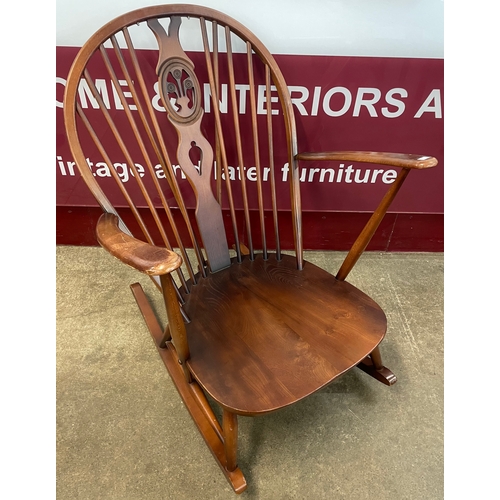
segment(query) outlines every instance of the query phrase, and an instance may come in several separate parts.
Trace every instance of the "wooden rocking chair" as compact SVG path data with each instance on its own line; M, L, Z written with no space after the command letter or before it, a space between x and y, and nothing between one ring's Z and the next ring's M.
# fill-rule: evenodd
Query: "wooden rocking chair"
M382 363L379 346L386 332L386 315L372 299L345 280L370 240L410 170L434 167L438 162L431 156L353 151L298 153L293 107L284 78L271 54L251 32L230 17L211 9L190 5L164 5L140 9L120 16L97 31L81 49L69 73L64 103L65 124L72 153L83 179L104 211L96 228L98 242L115 257L152 278L163 295L169 322L164 329L159 323L140 284L130 287L167 369L193 419L236 494L246 490L246 481L237 464L238 415L257 416L284 408L321 389L354 366L390 386L397 378ZM335 277L303 259L299 161L357 161L402 168L349 252ZM222 407L222 423L217 419L208 402L207 394ZM293 246L279 241L284 227L293 234ZM289 168L287 183L282 182L282 164ZM104 91L106 81L114 94ZM113 96L118 106L109 105Z

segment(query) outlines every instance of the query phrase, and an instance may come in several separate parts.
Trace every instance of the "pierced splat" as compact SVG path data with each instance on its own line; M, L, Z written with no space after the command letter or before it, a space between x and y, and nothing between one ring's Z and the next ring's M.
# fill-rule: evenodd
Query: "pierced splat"
M157 69L162 100L167 112L169 120L177 130L178 136L177 160L193 189L196 197L195 214L211 273L230 266L229 250L220 206L213 194L211 187L211 176L214 154L210 144L201 132L201 121L203 117L203 110L200 103L200 86L194 71L194 65L182 49L179 40L180 17L172 17L167 34L161 24L156 20L149 20L148 25L155 35L159 45L159 58Z
M160 76L161 93L163 100L167 106L169 116L175 117L179 121L190 121L198 116L200 111L199 100L199 88L196 84L190 70L184 65L178 62L174 62L166 65L161 71Z
M202 114L200 99L201 92L198 80L194 72L194 65L182 48L179 41L179 31L182 19L174 16L171 20L167 33L157 19L149 20L148 25L155 35L159 46L159 57L156 70L158 77L161 97L170 118L177 123L188 124L196 122Z
M213 194L210 181L213 167L213 151L209 143L202 134L200 128L202 115L201 113L197 121L189 125L178 124L172 117L168 117L177 130L179 138L177 153L177 158L180 166L192 187L196 196L196 204L195 215L211 272L215 272L230 266L230 260L227 240L220 206Z
M202 150L198 147L195 141L191 141L191 148L189 151L189 156L192 163L198 171L199 174L202 175L202 162L203 154Z

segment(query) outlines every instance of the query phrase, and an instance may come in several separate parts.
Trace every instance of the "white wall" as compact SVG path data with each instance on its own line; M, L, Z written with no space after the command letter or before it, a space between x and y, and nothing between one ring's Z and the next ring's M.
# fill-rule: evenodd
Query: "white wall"
M219 10L243 23L261 39L273 54L298 54L399 57L444 58L444 0L216 0L205 0L191 1L180 2L203 5ZM166 3L141 0L56 0L56 46L80 46L101 26L122 13L149 5Z

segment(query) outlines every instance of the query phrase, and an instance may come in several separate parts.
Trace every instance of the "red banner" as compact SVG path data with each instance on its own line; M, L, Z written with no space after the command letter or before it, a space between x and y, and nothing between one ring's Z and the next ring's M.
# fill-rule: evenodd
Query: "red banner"
M311 56L277 55L276 59L287 81L296 113L299 151L355 150L400 152L435 156L440 164L433 169L411 173L391 209L394 213L443 213L443 141L443 59ZM338 211L361 212L372 210L396 176L396 169L352 162L300 163L304 211L334 212ZM62 103L67 74L78 48L57 47L57 76L56 80L57 132L56 166L58 206L97 206L95 201L80 177L69 150L63 124ZM110 80L96 72L96 84L106 105L117 113L124 109ZM276 161L279 189L288 189L288 167L285 152ZM87 161L95 176L109 177L108 168L99 156L89 157ZM123 182L129 182L133 173L117 152L113 160ZM164 113L155 88L154 60L150 81L152 104L159 113ZM208 81L198 74L203 91L206 119L211 115ZM247 88L242 84L237 89L240 115L247 113ZM257 111L264 116L266 103L265 86L259 85L257 95ZM81 107L91 109L94 104L90 93L82 86L79 94ZM221 85L221 113L226 113L227 86ZM256 180L255 167L249 166L244 173L250 183ZM230 173L236 177L242 173L231 165ZM181 170L176 169L179 181L185 183ZM140 174L144 168L139 159L136 166ZM123 91L127 94L125 81ZM272 91L270 102L273 107Z

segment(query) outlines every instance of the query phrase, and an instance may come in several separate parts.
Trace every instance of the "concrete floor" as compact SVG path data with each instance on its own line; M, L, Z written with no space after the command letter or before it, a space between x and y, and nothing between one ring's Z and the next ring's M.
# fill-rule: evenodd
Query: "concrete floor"
M327 387L291 408L259 418L240 418L239 464L249 484L241 499L324 499L431 500L443 498L443 254L428 253L389 254L365 253L347 280L373 297L386 312L389 327L381 349L385 364L398 376L397 384L388 388L355 368ZM186 411L154 347L128 286L137 280L142 283L162 319L161 298L151 281L111 257L100 248L61 246L57 248L57 495L59 500L88 499L138 500L183 499L237 499ZM306 259L334 273L345 255L340 252L306 252Z

